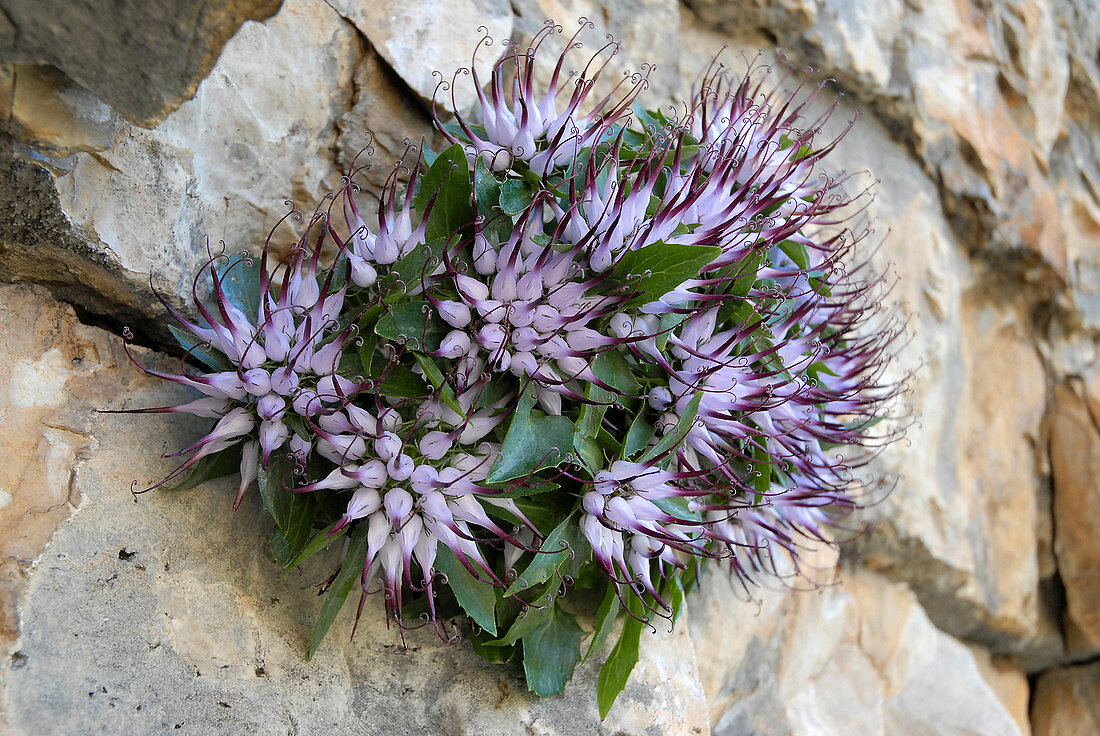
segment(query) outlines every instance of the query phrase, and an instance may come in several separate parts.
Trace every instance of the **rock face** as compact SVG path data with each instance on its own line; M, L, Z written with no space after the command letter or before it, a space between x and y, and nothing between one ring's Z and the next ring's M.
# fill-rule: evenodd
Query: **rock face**
M1053 670L1044 674L1037 683L1031 710L1035 736L1083 736L1096 733L1100 728L1100 666L1080 666Z
M30 0L5 0L0 6L0 61L50 65L80 84L136 125L152 127L194 93L197 85L210 71L224 44L246 20L265 20L279 9L280 0L185 0L169 3L152 3L135 0L48 4Z
M1090 0L935 0L862 3L797 0L501 0L121 2L107 18L97 2L61 4L0 0L0 279L0 316L8 329L0 369L0 450L0 726L16 734L107 732L610 734L1075 734L1096 732L1096 665L1073 665L1099 653L1100 377L1100 12ZM563 698L538 701L513 669L493 666L424 632L407 633L408 651L382 624L379 601L369 601L355 641L345 618L312 663L303 659L324 563L284 576L268 560L269 528L253 502L229 514L229 481L181 495L149 493L133 504L128 488L165 474L161 443L186 438L195 427L156 419L92 414L90 409L166 401L169 395L129 365L116 335L129 323L151 346L167 345L152 285L176 305L189 298L195 269L213 252L255 249L294 203L311 209L365 146L374 147L367 187L379 191L410 144L439 146L429 120L437 83L473 62L483 79L508 42L526 43L550 16L571 33L583 15L589 52L614 35L622 44L600 79L606 89L640 71L649 107L683 101L700 71L728 44L723 61L736 73L760 52L778 80L786 65L815 67L843 97L824 135L862 114L830 159L856 191L877 179L866 252L897 277L888 294L908 318L910 340L889 373L909 383L900 423L910 422L907 438L878 461L895 490L856 521L867 526L839 555L823 549L812 592L758 591L742 602L713 570L675 633L653 635L631 683L605 723L599 724L593 692L597 663L582 666ZM460 72L454 92L437 96L440 115L475 103L470 78ZM292 221L273 237L277 245L294 237ZM470 54L486 33L495 43Z
M347 608L312 662L304 658L320 602L316 586L329 573L322 560L287 575L270 560L271 523L254 496L233 514L234 480L210 483L192 492L131 495L132 483L142 488L172 469L160 456L164 441L177 445L197 431L194 422L90 413L89 408L161 405L180 399L179 393L142 377L123 357L120 338L75 322L71 310L34 287L5 287L3 305L19 340L6 349L5 433L3 450L26 461L3 469L4 503L0 510L4 585L0 708L12 736L87 733L226 732L266 734L517 734L649 734L695 735L708 732L707 708L687 627L646 637L642 662L611 716L600 725L595 698L596 658L578 671L563 697L543 700L527 692L519 669L485 663L464 644L449 647L429 629L399 634L385 625L381 598L370 598L354 640L350 639L354 605Z
M1100 458L1100 398L1095 385L1087 386L1080 381L1056 387L1051 432L1051 460L1054 483L1054 547L1060 573L1066 592L1066 627L1069 645L1072 650L1093 653L1100 651L1100 549L1096 541L1100 532Z

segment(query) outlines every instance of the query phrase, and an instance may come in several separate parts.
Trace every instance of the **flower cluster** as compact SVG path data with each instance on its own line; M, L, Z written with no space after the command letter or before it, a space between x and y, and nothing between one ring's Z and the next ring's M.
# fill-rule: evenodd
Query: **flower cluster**
M767 68L753 66L737 81L713 65L677 119L637 106L645 75L626 76L615 86L602 78L616 45L603 46L579 72L565 72L579 44L571 37L550 71L548 90L536 91L539 49L562 32L549 23L527 48L508 47L480 94L477 115L437 124L452 146L440 154L409 149L416 164L398 162L379 199L377 217L363 218L355 164L341 189L317 211L286 258L212 258L212 307L196 296L197 322L171 311L190 363L208 370L153 374L199 390L205 398L152 411L183 411L216 420L209 434L177 454L190 456L160 486L241 471L240 500L255 479L277 526L275 557L289 567L342 539L343 553L319 619L315 648L353 587L384 593L387 617L404 628L429 622L446 637L445 621L462 612L474 621L476 651L497 661L522 656L530 687L545 695L560 690L572 673L584 634L574 618L592 600L597 645L620 611L640 622L657 615L672 619L704 560L724 561L743 585L794 570L806 540L835 541L843 517L863 502L874 482L856 474L897 432L874 429L901 388L883 377L899 328L881 299L889 285L851 250L866 234L852 231L861 200L818 166L837 142L817 140L836 106L814 116L820 89L786 95L766 86ZM560 604L568 590L592 591L570 606ZM617 692L599 694L604 712Z

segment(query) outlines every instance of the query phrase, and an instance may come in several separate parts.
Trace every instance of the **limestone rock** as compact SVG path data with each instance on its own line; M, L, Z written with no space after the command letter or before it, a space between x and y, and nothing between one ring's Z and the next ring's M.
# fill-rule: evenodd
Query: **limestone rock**
M1066 627L1070 650L1093 653L1100 650L1100 553L1096 541L1100 534L1100 454L1100 386L1084 386L1077 382L1056 386L1050 441L1050 450L1054 487L1055 550L1066 597Z
M4 116L12 133L34 147L56 156L66 156L77 151L101 151L112 144L117 123L117 114L91 93L75 84L59 72L48 67L17 65L11 71L12 93L9 114Z
M310 209L339 181L333 153L337 119L347 108L352 92L352 72L361 50L357 34L321 0L289 0L278 15L264 23L249 23L228 43L215 69L195 95L152 131L118 123L113 146L101 152L77 153L62 160L24 154L13 148L3 151L11 173L0 190L1 199L10 202L17 217L0 221L0 272L6 280L31 280L43 283L92 312L128 320L138 318L145 331L159 336L157 323L147 317L163 314L148 290L150 282L177 304L188 300L197 268L223 246L231 253L260 248L271 229L290 209L284 202L292 198ZM293 240L292 223L281 235L286 242Z
M641 662L606 722L599 722L595 692L598 657L579 668L563 696L543 700L527 691L517 667L492 665L475 656L466 642L447 646L428 628L401 634L385 625L381 598L370 597L354 640L350 640L355 604L350 602L312 662L304 659L321 600L315 592L335 561L321 554L299 570L284 573L270 559L271 524L253 492L236 514L230 510L237 480L230 478L185 493L153 492L133 498L130 484L145 487L173 467L159 456L165 445L180 447L200 430L195 421L155 416L93 415L88 407L128 408L178 402L182 392L145 378L126 364L117 337L75 323L70 310L52 303L40 288L6 287L2 295L12 339L0 375L10 385L2 450L27 459L0 469L5 494L0 512L0 542L4 557L3 610L9 652L0 662L0 709L13 736L89 733L181 733L330 734L561 734L697 736L708 732L707 707L685 621L672 635L663 630L645 638Z
M41 3L34 0L5 0L0 6L5 21L9 22L10 43L0 43L0 61L51 65L61 70L135 124L149 129L191 96L217 60L219 52L244 21L268 19L278 9L280 0L221 0L217 2L194 1L164 3L133 0L118 2Z
M413 4L396 0L373 0L367 3L356 0L337 0L330 4L362 32L378 52L411 89L424 100L433 100L445 110L466 110L476 99L475 87L458 70L469 67L473 63L482 80L487 80L489 71L500 56L512 30L512 10L507 0L422 0ZM485 35L492 39L493 45L480 49L476 59L471 59L474 49ZM458 80L452 91L444 87L436 94L440 81L450 84L453 78Z
M117 2L44 3L33 0L4 0L0 8L7 29L0 30L0 61L53 65L135 124L150 128L192 95L200 81L208 74L227 40L249 19L263 20L277 11L281 0L189 0L177 2L148 2L140 0Z
M1059 219L1044 216L1056 203L1055 192L1043 168L1059 135L1069 74L1063 38L1052 4L1022 0L999 0L989 3L930 0L926 2L819 3L808 0L781 0L777 2L724 3L719 0L688 0L701 19L739 38L764 31L789 53L792 63L820 68L886 120L897 135L935 175L953 227L965 248L1027 280L1044 282L1046 290L1057 289L1067 270Z
M420 146L423 140L438 151L443 141L433 129L431 118L412 97L404 84L373 49L367 49L356 66L354 77L354 105L338 119L339 139L339 163L344 171L349 170L354 160L357 166L369 165L355 180L372 194L379 194L398 160L410 166L417 153L410 153L409 145Z
M1035 736L1090 736L1100 731L1100 665L1095 664L1055 669L1044 674L1037 682L1031 709L1031 716Z
M867 572L853 571L815 591L761 590L755 607L737 599L719 571L707 575L690 623L697 650L716 654L698 661L710 705L714 736L754 733L839 735L854 734L1019 734L1023 733L966 646L935 628L908 588ZM1027 687L1022 673L1016 673L1017 684Z

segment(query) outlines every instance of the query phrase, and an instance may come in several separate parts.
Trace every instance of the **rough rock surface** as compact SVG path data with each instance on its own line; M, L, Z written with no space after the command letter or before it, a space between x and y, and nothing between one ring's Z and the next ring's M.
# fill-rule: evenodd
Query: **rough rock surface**
M169 403L180 394L148 380L125 364L118 337L74 323L70 309L52 302L42 289L5 287L5 303L29 318L11 321L21 341L11 348L11 373L2 408L15 432L5 433L4 451L19 451L28 441L44 458L48 474L33 473L42 461L27 452L24 466L4 469L5 506L0 508L6 595L0 603L8 652L0 665L0 706L13 736L89 733L230 733L499 734L651 734L697 735L708 732L707 708L687 627L646 637L643 660L613 712L601 726L595 700L596 659L579 669L563 697L543 700L527 692L519 670L485 663L464 644L447 646L429 629L405 633L406 651L397 632L386 627L380 598L369 599L354 640L349 642L355 605L349 605L312 662L304 658L320 601L315 591L328 572L323 554L299 571L284 573L270 559L271 524L255 495L233 514L234 480L215 482L190 492L131 495L131 484L147 485L172 468L160 455L164 441L178 446L196 430L194 423L152 416L90 415L90 406L132 407ZM18 640L10 629L18 610ZM86 362L74 370L73 356Z
M476 101L476 91L467 74L459 71L472 65L483 81L487 80L489 71L500 57L505 44L511 36L513 20L512 8L507 0L423 0L414 4L397 0L373 0L369 2L354 0L334 0L330 4L366 36L377 51L414 92L426 101L434 101L445 110L466 110ZM473 51L484 38L488 39L474 59Z
M853 570L836 581L818 577L819 590L754 590L755 606L738 597L719 572L712 572L704 582L706 592L696 599L689 628L698 650L721 651L723 656L699 662L715 736L735 736L746 733L843 735L850 734L1024 734L1013 715L1021 710L1018 691L1026 692L1026 680L1019 670L992 674L967 647L936 628L908 589L871 573Z
M1085 736L1100 732L1100 664L1050 670L1040 678L1036 686L1031 709L1031 715L1035 736Z
M115 143L107 150L44 160L10 145L4 155L8 178L0 195L12 216L0 221L0 275L7 280L27 280L48 284L60 296L94 313L108 315L158 334L149 316L160 312L149 288L150 282L176 304L188 301L195 271L214 252L256 250L289 209L287 199L310 209L339 178L334 149L337 122L353 93L352 74L362 46L357 33L326 4L309 0L288 0L279 14L266 23L249 23L228 43L219 61L193 98L149 132L120 121L113 133ZM280 238L292 241L292 220Z
M716 579L689 601L688 627L658 641L602 733L730 733L1092 733L1095 668L1069 665L1100 650L1096 530L1100 312L1100 13L1092 0L933 0L862 3L801 0L483 0L383 2L287 0L275 16L239 27L204 80L150 83L150 91L180 108L146 131L122 102L58 61L54 72L23 55L0 61L0 280L36 283L117 331L125 321L161 339L149 280L176 302L188 296L193 268L206 257L206 237L234 252L256 246L285 211L284 198L312 207L373 134L375 154L367 188L379 190L407 143L428 136L434 67L447 76L468 63L482 23L496 42L476 57L483 76L508 37L523 44L552 16L570 32L581 15L594 25L584 36L590 47L611 32L623 42L602 79L609 86L652 61L645 98L651 106L682 99L701 69L727 43L725 63L736 73L758 52L780 78L777 47L794 67L813 65L845 95L829 126L843 127L859 107L863 117L831 158L857 189L878 178L869 211L877 232L865 242L898 278L890 296L908 316L911 339L890 374L908 377L909 439L880 460L895 491L861 518L871 526L843 551L840 581L813 593L767 592L744 604ZM10 358L0 375L10 385L60 387L61 403L3 409L8 464L0 473L4 635L16 646L3 662L0 710L26 731L31 708L50 711L53 733L72 731L81 712L101 725L112 715L139 732L170 728L265 733L371 730L454 733L587 733L596 730L591 664L580 671L565 700L535 701L515 676L423 634L410 634L410 652L396 656L373 608L351 645L346 620L313 664L302 663L302 647L316 602L309 587L325 570L283 578L267 564L262 541L269 532L253 506L228 515L224 487L128 501L128 482L164 473L147 423L79 414L91 394L110 401L112 387L161 395L123 365L116 342L34 290L7 291ZM123 48L84 65L125 81L141 59ZM210 51L215 34L182 25L196 40L196 56L162 60L178 69ZM15 49L13 33L0 13L0 48ZM1028 725L1026 672L1038 677ZM104 645L120 653L112 665L94 664ZM271 2L206 4L218 8L266 8ZM459 87L456 106L470 106L473 89ZM119 29L92 23L93 36ZM34 4L0 0L0 9ZM833 581L826 559L820 582Z
M1100 535L1100 424L1100 386L1076 382L1056 386L1050 440L1054 495L1055 551L1066 597L1066 627L1069 647L1073 650L1094 653L1100 650L1100 546L1096 543Z
M209 73L225 43L243 23L249 19L264 20L276 12L282 0L182 0L166 3L138 0L44 3L37 0L4 0L0 5L0 61L52 65L89 90L133 123L151 128L193 94L199 82Z

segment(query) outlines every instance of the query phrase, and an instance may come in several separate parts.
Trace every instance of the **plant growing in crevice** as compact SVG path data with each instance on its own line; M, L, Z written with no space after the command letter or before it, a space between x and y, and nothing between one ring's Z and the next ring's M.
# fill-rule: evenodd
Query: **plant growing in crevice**
M170 312L188 359L177 374L147 372L197 389L201 399L153 411L184 411L215 420L210 432L177 454L188 458L156 487L185 487L237 471L241 477L236 506L255 480L276 525L274 557L288 569L334 544L342 549L311 642L314 652L352 591L382 593L387 618L403 630L428 624L449 641L459 635L447 622L468 615L474 651L492 661L521 660L530 689L544 696L562 691L577 662L602 648L620 615L625 622L598 679L598 702L605 716L638 658L641 633L657 616L673 623L704 562L723 563L746 592L763 579L793 575L808 541L831 542L850 533L843 519L887 485L861 469L901 432L884 419L903 385L884 376L902 326L883 299L890 285L855 248L870 232L857 226L867 192L852 196L819 166L839 139L818 140L835 105L816 117L809 112L823 88L776 93L760 63L733 80L714 62L677 117L640 106L645 75L625 76L607 92L596 92L617 44L605 44L576 72L566 71L580 46L575 35L549 67L549 88L535 89L541 48L562 32L548 23L527 48L508 47L479 96L478 116L436 123L451 146L437 155L411 147L395 167L369 223L360 215L357 159L339 191L325 199L285 258L218 255L204 268L214 287L209 305L196 296L197 319ZM332 264L321 262L322 249L338 254Z

